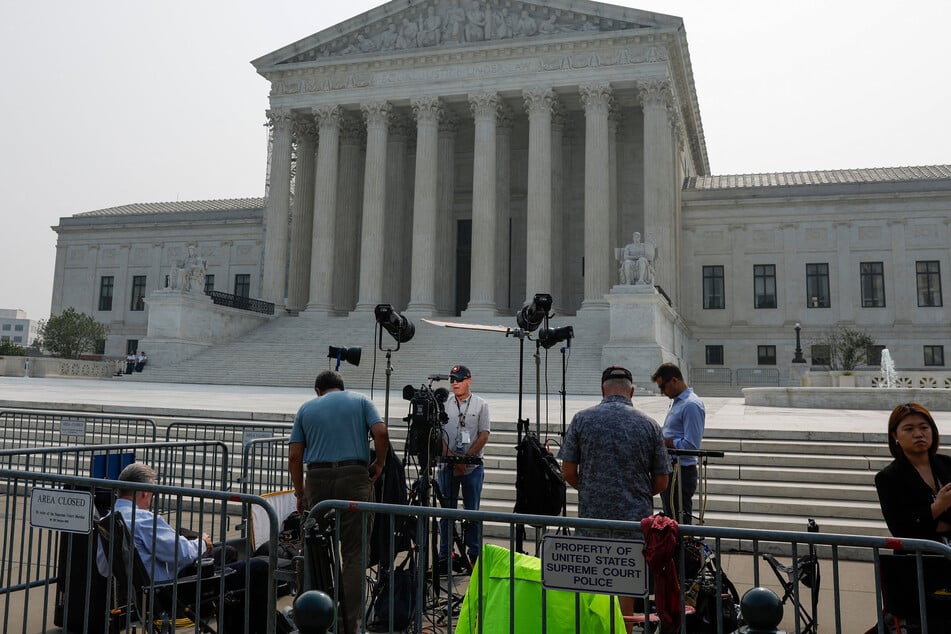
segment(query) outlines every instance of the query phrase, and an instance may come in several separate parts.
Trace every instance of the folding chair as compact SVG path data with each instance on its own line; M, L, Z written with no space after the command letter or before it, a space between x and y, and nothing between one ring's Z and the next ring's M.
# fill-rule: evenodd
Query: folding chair
M804 627L801 630L802 634L818 634L817 612L820 583L820 571L818 559L813 546L810 546L810 554L799 557L791 566L782 565L772 554L766 553L762 557L768 562L783 589L782 603L792 602ZM811 603L809 609L801 602L801 596L797 597L796 587L799 583L811 590Z
M125 630L124 623L140 623L144 631L162 634L174 631L178 618L182 616L192 621L201 631L215 634L215 630L207 620L217 615L217 601L220 590L220 579L228 570L205 573L205 565L200 574L178 578L163 582L152 582L135 546L130 532L121 514L113 512L95 522L103 550L112 561L112 574L115 586L116 608L112 613L114 630ZM209 560L208 571L213 570Z

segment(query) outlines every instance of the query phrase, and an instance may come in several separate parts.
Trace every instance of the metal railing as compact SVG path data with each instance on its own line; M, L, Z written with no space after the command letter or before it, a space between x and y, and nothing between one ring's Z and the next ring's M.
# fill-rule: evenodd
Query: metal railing
M22 447L37 447L97 445L121 442L155 442L157 438L156 425L151 419L118 415L106 416L73 411L60 412L23 410L2 410L0 414L0 449L12 449Z
M21 471L0 468L0 512L5 519L0 526L0 631L9 632L51 631L55 625L72 632L106 632L111 618L111 631L159 631L146 627L126 613L114 618L115 599L132 596L141 589L115 576L118 566L110 566L105 577L96 566L99 538L94 529L95 514L102 516L111 511L118 487L154 493L155 498L168 500L167 507L179 511L188 507L205 509L186 521L182 512L166 518L174 530L207 531L225 537L231 512L248 515L255 509L264 514L271 529L266 583L250 588L250 566L245 569L244 589L228 592L228 601L239 599L247 607L251 601L261 601L267 612L268 631L275 632L276 608L274 572L277 566L278 519L271 507L260 497L179 486L136 484L59 474ZM157 592L153 586L143 604L144 613L137 616L145 624L160 618L152 593ZM108 503L94 509L92 491L106 491ZM169 590L174 605L176 593L185 593L184 581L173 580ZM202 611L208 609L197 605L190 614L197 621L215 617ZM225 585L221 583L215 603L225 609ZM59 529L58 513L65 513L65 525ZM173 627L183 623L171 615ZM188 629L198 632L198 626L189 624ZM78 503L88 499L89 508ZM247 612L241 622L248 623Z
M393 588L401 556L414 558L409 570L423 571L413 578L417 600L413 606L413 626L406 631L457 632L480 631L487 608L491 608L492 631L524 631L524 618L532 619L532 631L566 631L592 631L585 619L595 614L603 632L623 632L617 624L618 606L613 595L597 603L589 594L612 591L597 587L591 580L625 576L625 566L608 561L577 563L573 587L559 586L549 578L551 558L546 552L546 540L582 539L562 535L571 531L591 532L608 530L630 536L618 543L631 542L628 553L640 552L644 536L637 522L540 516L365 503L332 500L319 503L309 511L305 527L323 517L359 513L363 527L374 517L406 517L415 532L414 546L380 570L371 568L371 584L358 601L362 614L377 601L376 588ZM734 601L726 590L735 584L739 597L749 588L763 586L773 588L787 606L781 629L801 634L818 631L818 613L809 614L806 594L815 593L815 605L832 612L832 623L822 623L822 632L857 632L875 626L880 634L887 631L886 619L903 607L890 590L896 582L930 599L915 603L913 613L902 613L901 618L920 622L923 632L945 632L950 618L932 598L934 589L927 567L944 566L944 585L951 583L951 547L932 541L878 537L681 525L680 537L700 546L704 563L695 579L687 574L691 564L685 546L674 561L681 583L681 606L690 603L690 593L709 586L716 604L709 612L717 617L701 631L733 632L727 617ZM477 563L470 578L452 568L441 573L433 570L429 539L437 519L466 522L501 523L509 527L508 540L501 540L503 565L498 568L498 545L483 544L481 560L493 547L493 568L489 572ZM324 589L329 577L334 593L343 568L335 554L341 538L338 521L323 533L331 537L329 549L305 532L304 547L304 589ZM535 545L541 561L515 552L517 523L547 527ZM772 568L764 555L776 552L791 553L791 578L786 585L771 579ZM894 572L891 550L907 554L907 579L885 578ZM695 631L697 608L681 608L681 633ZM839 558L846 549L866 551L870 556L861 564ZM804 555L824 552L815 562L814 576L806 581ZM614 540L588 536L578 544L591 543L618 548ZM558 622L551 622L551 604L568 605L568 614L556 611ZM831 578L831 589L819 594L819 569L825 579ZM652 613L651 601L645 590L644 618ZM368 544L364 541L362 566L367 567ZM397 537L392 534L385 536L393 550ZM514 589L524 582L532 588ZM865 600L859 608L849 602Z
M754 386L779 386L780 382L780 374L778 369L772 368L738 368L735 373L737 385L753 387Z
M703 384L732 385L732 369L723 367L713 368L709 367L693 368L690 374L690 380L691 384Z
M219 291L209 291L205 293L212 299L215 304L247 311L270 315L274 314L275 307L274 303L258 299L226 293Z

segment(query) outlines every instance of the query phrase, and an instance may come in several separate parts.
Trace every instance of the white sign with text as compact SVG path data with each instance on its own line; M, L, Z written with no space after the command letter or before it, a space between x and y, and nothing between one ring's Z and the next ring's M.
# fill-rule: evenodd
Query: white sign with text
M50 529L74 533L91 533L93 524L93 493L82 491L68 491L57 489L48 489L34 488L31 494L31 505L30 522L32 527Z
M647 596L647 568L643 553L644 542L640 540L595 539L570 536L545 535L542 542L541 567L542 586L551 589L629 596Z

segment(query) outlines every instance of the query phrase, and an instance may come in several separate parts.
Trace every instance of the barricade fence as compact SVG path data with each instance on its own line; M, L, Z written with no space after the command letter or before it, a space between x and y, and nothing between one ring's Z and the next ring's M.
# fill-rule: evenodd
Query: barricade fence
M278 516L265 500L256 496L175 486L131 483L52 473L29 472L0 468L2 528L0 547L0 632L46 632L58 627L68 632L193 631L249 632L258 618L265 620L267 632L275 632L277 617L276 588ZM228 507L238 505L240 515L263 515L270 531L267 554L252 562L246 541L239 536L229 540L218 563L202 560L185 560L183 554L173 555L168 572L147 554L162 551L157 545L161 521L151 514L143 492L164 500L173 513L165 518L173 531L187 538L207 532L227 538ZM144 503L137 508L126 501L121 513L115 510L118 491L127 490L133 501ZM190 506L203 511L189 515L180 511ZM104 490L108 495L93 495Z
M118 415L112 416L95 415L72 411L60 412L25 410L2 410L0 414L0 449L13 449L23 447L38 447L96 445L125 442L155 442L157 438L156 424L150 419Z
M229 451L223 443L209 441L168 443L145 443L49 448L30 448L0 451L0 468L38 473L110 479L116 479L123 468L133 462L145 462L156 471L158 484L199 489L225 491L229 489ZM221 503L214 501L192 500L183 505L176 505L174 501L159 495L153 500L153 508L169 517L180 517L182 522L190 523L193 516L208 513L217 514ZM94 494L98 504L109 504L108 498L113 492L109 489L95 489ZM225 510L232 519L231 524L240 528L241 515L238 509L228 509L226 504ZM211 537L219 537L216 528ZM9 489L8 493L19 493Z
M658 544L652 529L646 537L637 523L564 517L536 516L330 500L310 508L303 526L304 590L319 588L361 615L362 625L375 631L448 632L604 632L645 631L643 621L657 619L669 602L658 595L662 576L646 566ZM761 585L773 589L785 612L780 628L798 634L824 632L891 632L898 621L934 634L951 631L951 546L924 540L682 525L672 565L679 575L679 632L732 632L743 622L737 606L745 591ZM362 556L356 566L367 575L358 600L348 602L341 589L346 561L341 561L342 519L356 515ZM507 525L509 537L486 539L471 570L460 539L462 523ZM437 559L438 519L453 523L452 558L445 564ZM535 556L516 552L516 524L544 527L536 531ZM620 596L638 596L633 617L622 615ZM865 550L864 562L841 559L843 549ZM367 528L382 521L394 529L367 538ZM820 547L829 557L818 557Z

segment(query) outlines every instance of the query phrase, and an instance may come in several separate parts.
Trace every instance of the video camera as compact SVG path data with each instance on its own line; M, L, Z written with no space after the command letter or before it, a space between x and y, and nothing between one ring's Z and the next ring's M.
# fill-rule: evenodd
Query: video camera
M444 407L450 393L446 388L432 389L432 382L442 380L448 380L448 375L429 375L429 385L424 384L417 388L412 385L404 386L402 393L404 399L410 402L409 414L402 420L408 422L408 452L418 458L421 467L428 468L436 463L442 452L442 428L449 419Z

